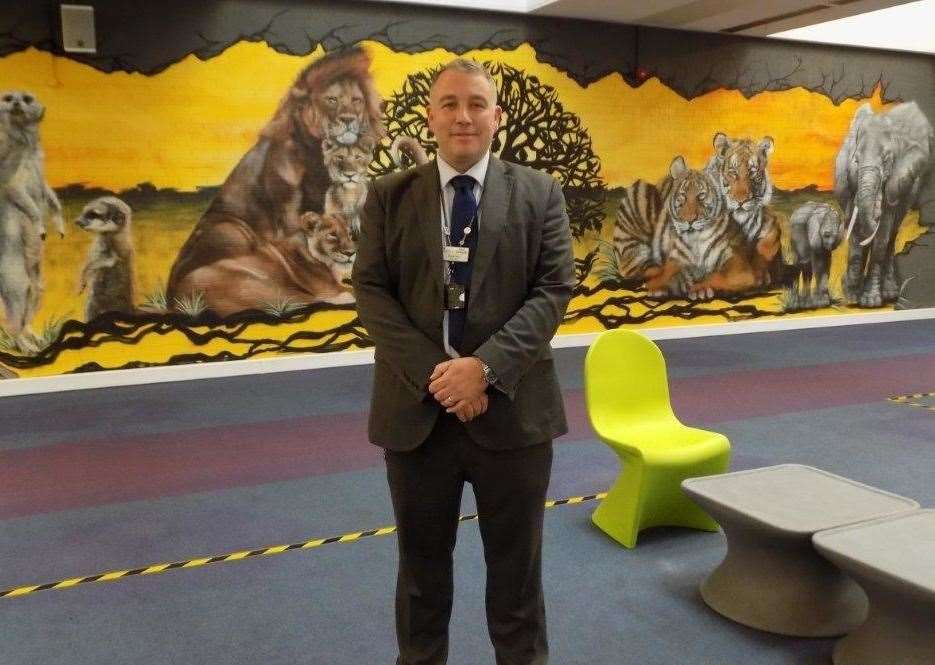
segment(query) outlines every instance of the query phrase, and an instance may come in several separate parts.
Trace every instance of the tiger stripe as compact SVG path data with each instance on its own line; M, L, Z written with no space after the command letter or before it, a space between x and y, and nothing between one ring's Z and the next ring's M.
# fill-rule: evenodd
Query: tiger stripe
M689 169L680 155L674 159L669 174L657 186L638 180L624 189L617 207L613 238L613 244L617 270L622 278L646 277L647 269L676 266L678 270L661 289L674 297L690 296L693 284L718 271L734 256L737 248L744 245L742 231L732 220L723 204L723 196L709 171Z
M163 573L172 570L197 568L215 563L237 561L258 556L271 556L298 549L310 549L333 543L352 543L367 537L391 535L397 531L397 526L385 526L321 539L321 538L293 544L272 546L260 549L239 551L220 556L200 557L184 561L154 564L139 568L106 572L90 576L73 578L45 584L14 587L0 592L0 598L8 598L19 597L46 590L64 589L95 582L110 582L134 576L151 575ZM546 509L564 505L572 505L607 497L605 492L584 496L549 500L544 503ZM461 515L458 522L465 522L478 519L478 514Z
M653 264L652 243L656 221L664 213L663 196L657 187L638 179L633 185L625 189L618 205L613 236L613 243L617 258L618 271L622 277L627 278L642 276L647 268Z
M705 171L686 169L676 178L666 178L664 200L666 207L666 217L653 241L653 261L659 265L671 260L684 267L668 290L673 295L686 295L690 284L721 269L733 255L740 230L732 221L722 206L722 199L712 178ZM696 207L703 213L692 222L693 231L686 233L677 229L676 223L686 224L679 202L694 200Z
M758 241L779 235L778 223L772 214L767 214L766 209L772 198L772 184L768 168L768 158L773 148L773 138L765 137L758 142L748 138L735 139L719 133L714 140L716 150L705 168L720 191L729 210L731 219L740 226L748 242L755 245Z

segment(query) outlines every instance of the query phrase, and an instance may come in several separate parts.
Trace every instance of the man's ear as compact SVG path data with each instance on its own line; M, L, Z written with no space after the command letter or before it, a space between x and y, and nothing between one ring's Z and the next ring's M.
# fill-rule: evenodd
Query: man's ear
M426 121L428 136L433 138L434 134L431 126L434 120L434 115L432 107L429 103L426 106Z

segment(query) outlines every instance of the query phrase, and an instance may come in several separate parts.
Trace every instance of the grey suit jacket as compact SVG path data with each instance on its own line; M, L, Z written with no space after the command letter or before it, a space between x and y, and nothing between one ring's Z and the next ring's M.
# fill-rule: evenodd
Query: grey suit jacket
M491 157L482 194L478 243L473 267L464 340L465 349L488 364L499 378L498 388L488 388L489 411L466 424L470 437L481 446L496 449L516 448L541 443L568 431L549 343L565 313L574 285L573 253L564 199L559 184L548 175ZM352 279L360 318L375 344L375 372L369 424L369 440L380 446L397 451L413 450L425 440L442 410L426 387L434 365L448 359L443 344L443 270L438 169L434 161L428 164L373 180L362 214L362 228Z

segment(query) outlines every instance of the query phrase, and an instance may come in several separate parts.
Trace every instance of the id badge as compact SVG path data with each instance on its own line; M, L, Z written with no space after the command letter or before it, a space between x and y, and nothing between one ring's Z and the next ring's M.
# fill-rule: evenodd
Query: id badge
M466 296L465 287L460 284L452 283L445 286L445 307L449 310L455 310L464 309L466 305Z
M469 254L470 250L468 247L452 246L445 246L443 250L443 257L446 262L453 262L464 263L469 261Z

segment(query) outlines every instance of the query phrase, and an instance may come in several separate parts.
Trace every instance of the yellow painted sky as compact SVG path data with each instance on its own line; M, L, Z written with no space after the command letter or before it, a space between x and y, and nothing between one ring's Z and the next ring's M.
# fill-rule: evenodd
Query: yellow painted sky
M190 55L156 76L120 73L104 74L88 66L32 49L0 59L0 80L5 88L30 90L48 107L42 130L49 182L54 186L83 182L117 191L148 180L157 186L191 190L198 186L219 184L253 142L299 71L322 53L299 57L280 54L262 43L241 42L207 62ZM555 67L537 62L533 48L524 45L513 51L475 51L467 54L482 60L498 60L535 75L555 89L566 108L580 117L602 162L603 177L609 186L626 185L640 177L654 181L665 173L674 155L682 154L691 166L701 167L711 154L713 135L720 130L732 136L772 136L776 143L770 166L775 184L789 190L813 184L830 189L834 156L860 101L848 100L836 106L827 97L801 89L762 93L748 100L736 91L717 91L687 101L653 78L634 90L615 73L583 88ZM418 54L397 54L378 43L367 43L374 60L372 72L380 92L387 97L400 88L407 74L448 61L454 54L438 49ZM883 105L876 95L871 101L877 110Z

